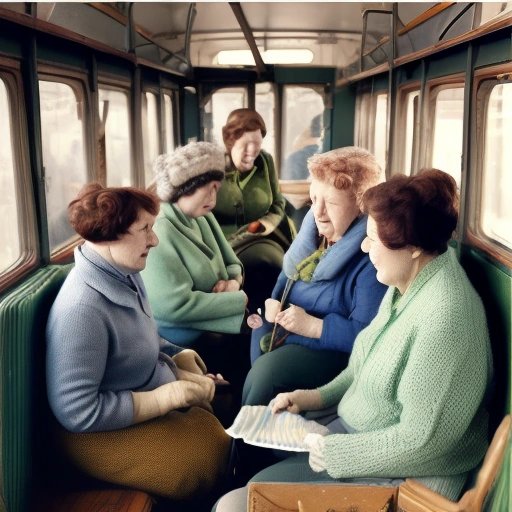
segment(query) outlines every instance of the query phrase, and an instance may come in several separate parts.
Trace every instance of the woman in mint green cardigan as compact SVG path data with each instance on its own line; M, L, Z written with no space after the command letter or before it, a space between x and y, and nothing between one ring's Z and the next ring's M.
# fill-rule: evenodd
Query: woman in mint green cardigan
M159 156L155 164L158 197L162 200L160 212L153 228L160 241L159 245L149 254L146 267L142 274L151 307L157 322L161 336L182 347L195 347L203 332L229 333L239 333L244 316L247 297L241 288L243 267L225 238L219 225L211 212L216 203L216 198L224 173L225 160L223 149L209 142L195 142L180 148L171 154Z
M357 336L348 367L330 383L313 390L298 390L277 395L272 405L274 414L285 410L295 413L325 408L337 404L338 418L328 425L331 435L310 434L304 439L310 453L293 456L258 473L252 481L313 481L381 484L397 484L407 477L413 477L450 499L457 499L464 485L468 472L480 462L486 450L488 416L484 405L492 376L492 359L484 311L481 301L447 243L457 223L457 194L454 180L443 172L431 169L412 177L397 176L368 190L363 197L364 208L369 217L366 238L361 246L377 269L377 280L389 286L376 318ZM237 501L245 492L238 490L223 497L216 509L220 512L235 510Z

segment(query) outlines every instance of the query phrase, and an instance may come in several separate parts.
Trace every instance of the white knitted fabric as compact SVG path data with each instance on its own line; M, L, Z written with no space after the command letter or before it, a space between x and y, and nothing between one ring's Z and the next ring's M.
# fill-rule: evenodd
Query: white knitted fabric
M176 149L173 153L159 155L154 163L153 168L156 178L157 194L162 201L169 201L174 190L182 185L192 178L199 176L209 171L218 171L225 172L225 156L224 149L214 143L206 142L192 142L184 146Z

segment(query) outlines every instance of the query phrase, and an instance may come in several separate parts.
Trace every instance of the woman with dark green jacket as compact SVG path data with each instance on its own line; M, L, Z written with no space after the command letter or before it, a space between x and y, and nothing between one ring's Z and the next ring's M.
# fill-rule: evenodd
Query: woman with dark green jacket
M285 200L279 190L278 178L271 155L261 149L263 139L266 134L265 124L261 116L252 109L242 108L231 112L223 129L223 138L229 158L229 164L225 179L219 192L214 214L236 253L242 262L246 272L244 288L249 296L250 309L253 311L264 304L264 300L268 297L282 267L283 256L293 239L294 229L285 212Z

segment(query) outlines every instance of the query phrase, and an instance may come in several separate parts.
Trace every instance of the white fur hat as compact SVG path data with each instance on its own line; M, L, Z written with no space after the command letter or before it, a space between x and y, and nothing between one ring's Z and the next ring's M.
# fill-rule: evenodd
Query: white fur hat
M209 171L220 171L224 174L226 165L224 149L214 143L206 142L192 142L184 146L178 148L172 153L159 155L154 163L153 168L156 178L157 194L162 201L169 201L174 191L179 187L191 179L201 175Z

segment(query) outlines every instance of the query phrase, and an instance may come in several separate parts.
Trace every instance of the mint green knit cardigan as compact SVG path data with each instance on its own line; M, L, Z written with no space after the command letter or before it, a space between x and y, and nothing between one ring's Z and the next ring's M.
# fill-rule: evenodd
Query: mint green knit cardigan
M325 406L338 404L338 415L357 432L349 435L333 434L326 438L323 454L329 475L335 478L374 477L422 477L425 484L452 499L456 499L462 488L468 471L478 464L486 450L488 417L483 404L492 376L492 358L485 316L482 303L451 249L426 264L402 297L393 286L386 292L376 318L357 336L348 367L335 379L319 389Z

